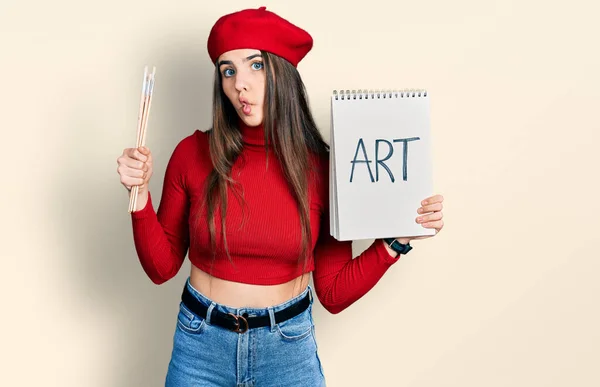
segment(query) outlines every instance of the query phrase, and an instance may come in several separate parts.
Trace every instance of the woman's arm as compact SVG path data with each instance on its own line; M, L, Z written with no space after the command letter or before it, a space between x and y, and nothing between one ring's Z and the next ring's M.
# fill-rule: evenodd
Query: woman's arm
M160 203L156 213L153 207L151 195L148 191L148 198L143 208L131 213L134 243L141 264L148 277L156 284L162 284L175 276L181 267L189 247L189 231L188 227L189 201L186 183L186 173L187 165L186 160L190 158L190 147L194 138L190 136L181 141L175 149L167 165Z
M315 268L313 275L316 294L325 309L334 314L341 312L368 292L382 277L391 265L398 261L400 257L388 247L382 240L378 239L360 255L353 259L351 241L338 241L330 235L329 222L329 215L328 210L323 212L319 238L314 250Z

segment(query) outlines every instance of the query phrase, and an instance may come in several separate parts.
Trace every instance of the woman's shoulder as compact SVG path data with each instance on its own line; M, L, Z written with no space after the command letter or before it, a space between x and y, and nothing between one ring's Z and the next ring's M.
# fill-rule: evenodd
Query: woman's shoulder
M208 142L209 130L205 130L195 129L194 131L181 139L176 145L174 150L174 154L179 153L184 153L184 154L198 150L203 150L208 148Z
M199 161L198 158L209 157L208 146L208 130L204 131L196 128L194 131L181 139L176 145L171 156L171 162L176 164L185 165Z
M191 134L181 140L180 144L183 146L202 148L208 147L209 136L210 134L210 129L203 130L199 129L195 129Z

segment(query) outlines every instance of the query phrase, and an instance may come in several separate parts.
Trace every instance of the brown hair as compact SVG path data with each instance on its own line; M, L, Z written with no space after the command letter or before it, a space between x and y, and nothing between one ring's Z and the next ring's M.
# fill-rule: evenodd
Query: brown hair
M304 262L303 271L304 272L309 254L309 244L312 236L309 215L309 174L315 171L311 158L311 153L320 155L329 151L329 147L325 142L318 130L309 107L305 86L296 68L283 58L261 50L266 74L264 117L265 150L268 151L269 143L273 144L273 151L281 165L296 202L299 213L302 236L301 241L301 251L297 263ZM237 199L243 201L243 196L235 189L236 181L230 174L233 165L242 151L242 136L238 128L238 115L222 88L220 71L216 65L214 77L213 100L213 124L209 134L210 156L214 167L205 182L205 200L207 219L213 255L213 263L217 252L216 239L216 228L214 219L217 204L220 204L222 242L227 255L232 263L227 244L225 225L225 216L227 208L227 189L230 184Z

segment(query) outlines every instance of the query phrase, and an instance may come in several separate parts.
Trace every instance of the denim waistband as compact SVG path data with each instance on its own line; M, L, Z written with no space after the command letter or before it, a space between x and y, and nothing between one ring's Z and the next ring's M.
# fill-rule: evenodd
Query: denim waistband
M259 316L270 315L298 302L309 293L311 305L313 302L312 288L309 284L306 289L298 295L282 303L264 308L259 308L243 307L237 308L216 302L212 300L193 287L190 282L190 278L188 277L185 285L192 294L203 304L210 308L209 310L215 309L225 313L231 313L239 315L246 313L250 316Z

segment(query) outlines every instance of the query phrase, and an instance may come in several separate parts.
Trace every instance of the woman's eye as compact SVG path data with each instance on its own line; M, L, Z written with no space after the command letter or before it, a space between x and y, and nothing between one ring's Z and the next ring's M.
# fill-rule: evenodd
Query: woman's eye
M226 77L230 77L234 75L234 73L233 69L225 69L223 73L224 76Z
M252 64L252 68L255 70L259 70L263 68L263 63L261 62L255 62Z

